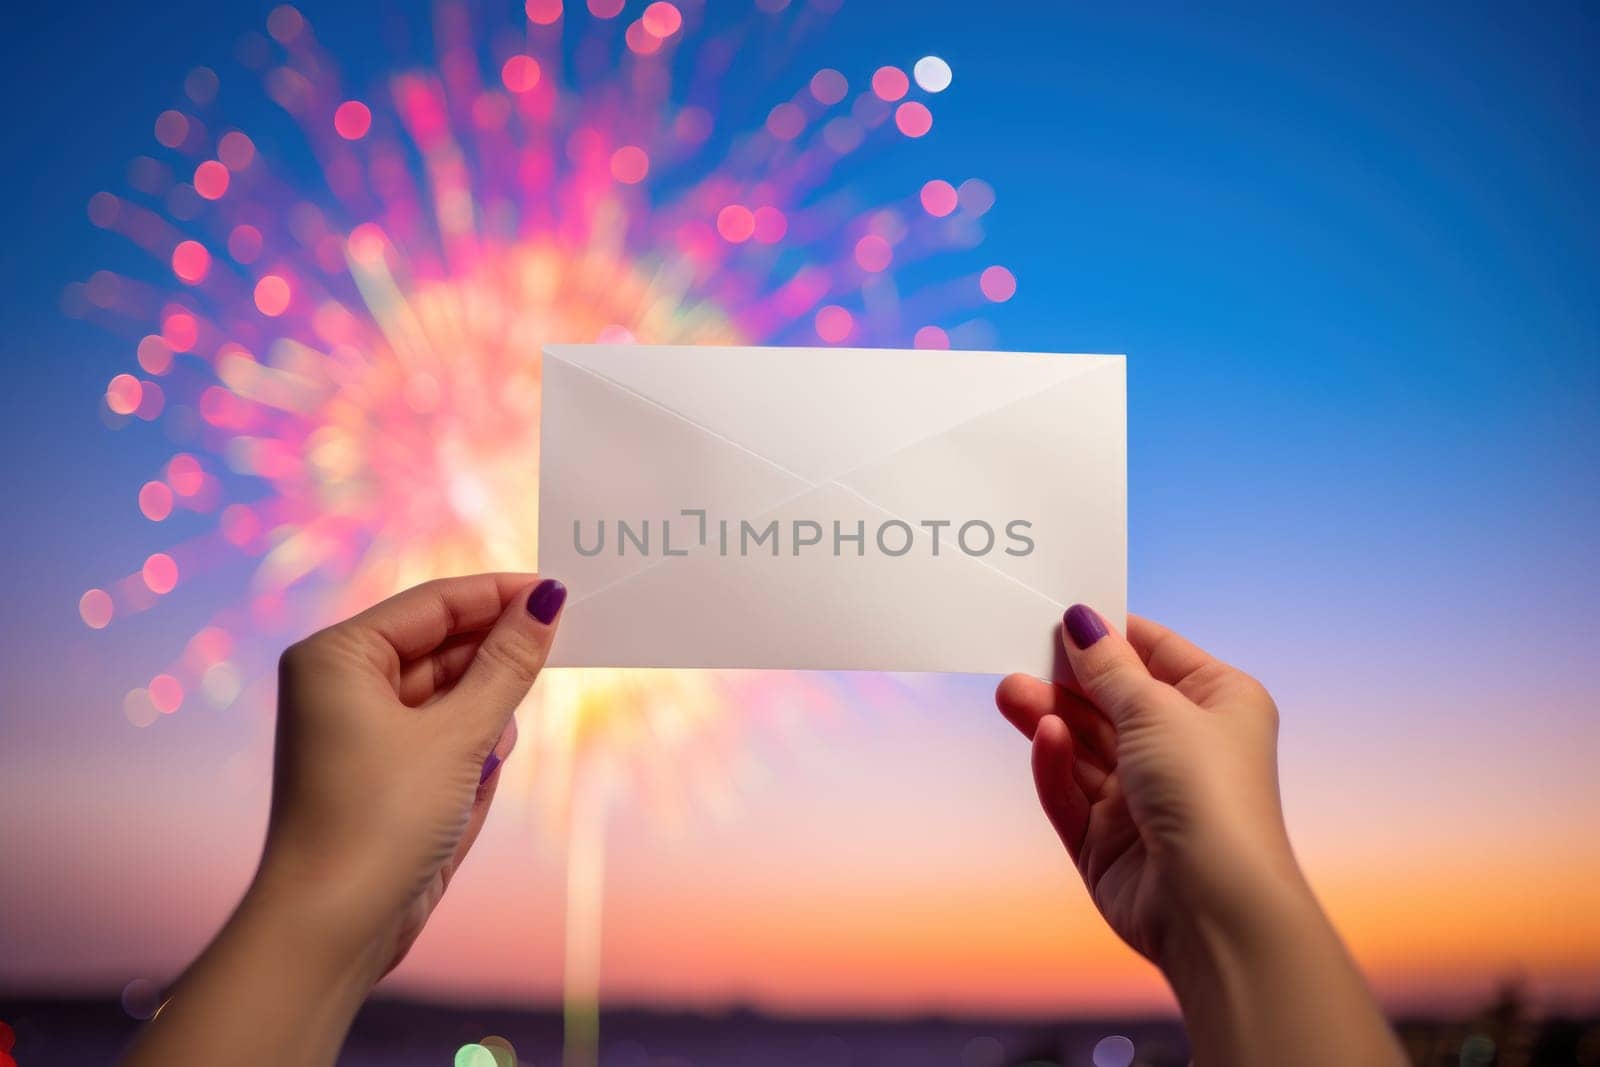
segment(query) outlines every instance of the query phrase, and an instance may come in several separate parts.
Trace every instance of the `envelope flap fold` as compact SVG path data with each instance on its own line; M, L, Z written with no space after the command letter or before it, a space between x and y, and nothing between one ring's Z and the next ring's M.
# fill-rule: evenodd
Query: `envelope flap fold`
M1105 364L1104 356L1007 354L957 351L886 351L837 348L735 348L691 346L548 345L545 357L570 362L636 392L801 477L816 483L999 406Z

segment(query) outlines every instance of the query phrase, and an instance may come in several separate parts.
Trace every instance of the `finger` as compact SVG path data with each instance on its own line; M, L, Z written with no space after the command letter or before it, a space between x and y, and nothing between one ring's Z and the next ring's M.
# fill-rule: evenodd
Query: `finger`
M547 656L566 597L566 587L554 579L545 579L513 598L480 644L472 660L450 694L438 703L452 705L451 712L485 754L529 691Z
M486 806L499 780L499 769L515 747L519 732L516 718L514 714L506 723L496 744L484 761L480 772L478 793L476 803L480 806Z
M995 695L996 705L1004 717L1025 737L1032 741L1039 722L1043 717L1052 713L1055 701L1053 685L1037 678L1021 673L1007 676L998 685Z
M513 597L537 576L521 573L488 573L430 581L403 591L353 617L345 626L377 637L395 653L401 663L430 654L451 635L490 628L502 614Z
M1119 729L1159 712L1171 691L1153 678L1132 645L1109 627L1097 612L1082 604L1075 604L1063 616L1062 639L1075 680L1085 696Z
M1179 687L1185 678L1215 662L1214 658L1177 633L1151 620L1130 614L1128 618L1127 638L1147 667L1151 675L1161 681Z
M1039 723L1034 736L1032 752L1032 768L1037 792L1043 809L1076 864L1080 855L1089 820L1090 804L1074 774L1074 751L1071 732L1063 721L1053 716L1045 716Z
M499 768L515 747L517 736L516 722L514 717L508 723L499 740L485 761L479 784L469 816L469 822L449 862L445 867L444 889L449 884L469 853L483 828L500 780Z
M1095 762L1104 773L1116 764L1116 735L1111 723L1083 696L1062 687L1025 674L1014 674L1003 679L996 691L996 704L1003 715L1027 738L1033 739L1039 722L1047 716L1057 716L1068 724L1080 755Z
M420 707L449 690L460 678L476 653L487 631L483 630L450 636L432 653L406 663L401 668L397 690L401 702L411 707Z

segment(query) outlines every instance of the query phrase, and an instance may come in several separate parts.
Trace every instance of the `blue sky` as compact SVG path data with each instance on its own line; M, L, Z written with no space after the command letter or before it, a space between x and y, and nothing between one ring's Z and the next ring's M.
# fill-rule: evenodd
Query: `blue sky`
M824 62L862 75L878 63L942 54L956 72L926 143L879 158L852 178L868 199L970 166L998 190L983 253L1016 271L1018 297L990 314L1002 348L1129 354L1131 603L1256 671L1311 712L1285 729L1290 801L1318 813L1339 785L1317 754L1354 731L1447 751L1452 769L1499 765L1505 774L1542 782L1549 802L1529 817L1559 822L1599 749L1593 728L1600 450L1600 216L1597 212L1600 19L1591 5L1381 5L1143 6L1137 12L1059 5L847 2L823 36L798 50L793 84ZM127 159L149 149L152 118L179 98L183 73L199 62L225 67L237 34L263 19L267 6L177 2L154 6L30 5L13 14L3 79L10 141L0 212L12 248L0 261L0 361L10 502L0 563L10 601L0 672L13 687L4 728L18 758L57 762L97 738L142 650L109 646L77 621L77 595L109 572L122 573L166 539L139 527L131 491L165 451L158 438L116 439L98 423L95 397L128 357L121 344L60 314L59 291L118 255L83 214L95 190L121 187ZM387 67L393 46L380 7L364 1L304 7L358 81ZM83 675L62 698L61 664Z

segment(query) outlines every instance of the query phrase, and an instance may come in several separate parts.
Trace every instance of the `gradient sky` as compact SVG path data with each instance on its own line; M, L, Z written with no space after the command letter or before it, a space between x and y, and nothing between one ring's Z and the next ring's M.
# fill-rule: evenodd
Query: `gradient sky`
M1595 598L1599 593L1600 347L1596 15L1584 5L1545 5L1537 15L1486 6L1179 9L1108 13L1015 5L850 3L795 59L794 83L824 63L861 77L877 63L940 53L956 71L924 155L890 154L852 178L870 199L976 158L999 194L984 248L1018 274L1018 298L991 313L1003 348L1129 354L1131 604L1266 680L1283 709L1283 781L1295 845L1334 917L1391 1005L1470 1003L1511 975L1551 1002L1600 999L1600 861ZM115 989L134 976L169 977L192 955L249 875L264 815L270 723L251 712L181 715L137 731L121 717L121 694L168 640L205 620L178 602L134 632L88 632L75 612L79 593L163 543L139 525L133 491L165 448L102 428L94 400L127 357L121 344L59 313L60 288L104 265L106 241L83 217L89 195L115 185L193 64L225 65L234 39L266 11L184 1L134 11L58 3L14 13L4 69L8 149L0 206L11 249L0 260L6 506L0 743L0 985L33 991ZM672 825L625 806L611 823L604 980L610 996L677 1003L751 1001L786 1010L942 1008L1067 1013L1167 1004L1156 975L1102 929L1033 800L1025 746L991 709L991 679L954 678L784 721L751 708L725 814ZM443 996L552 997L560 986L560 851L510 799L527 784L513 757L497 816L395 986ZM373 3L305 4L328 46L369 76L387 64Z

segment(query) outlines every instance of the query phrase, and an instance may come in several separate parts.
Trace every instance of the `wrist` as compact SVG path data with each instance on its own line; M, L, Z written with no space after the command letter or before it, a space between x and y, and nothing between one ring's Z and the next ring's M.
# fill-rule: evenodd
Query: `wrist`
M1302 878L1285 876L1274 879L1258 879L1231 894L1209 895L1210 903L1198 902L1180 908L1178 918L1166 932L1155 961L1188 1014L1188 1001L1230 983L1236 974L1256 971L1258 961L1284 946L1286 939L1304 935L1308 928L1319 928L1327 924L1318 905Z
M1179 1002L1197 1067L1249 1067L1290 1062L1316 1067L1352 1064L1397 1065L1406 1062L1367 985L1297 868L1290 876L1256 884L1227 908L1197 907L1164 940L1159 963Z
M1166 865L1174 896L1170 922L1153 959L1176 988L1189 973L1210 971L1229 958L1255 952L1283 936L1285 932L1310 921L1324 922L1319 906L1299 866L1285 832L1256 828L1256 832L1212 834L1172 853Z
M238 924L253 932L278 941L293 958L299 960L305 978L328 989L348 992L363 998L384 974L393 953L392 939L369 908L364 912L354 894L335 883L291 876L264 866L247 891L230 925Z
M316 920L315 902L287 895L258 881L248 891L223 929L177 983L158 1015L142 1032L123 1062L131 1067L172 1063L192 1059L196 1048L224 1050L226 1062L236 1064L302 1063L333 1064L353 1018L381 971L372 950L326 938L326 928Z

